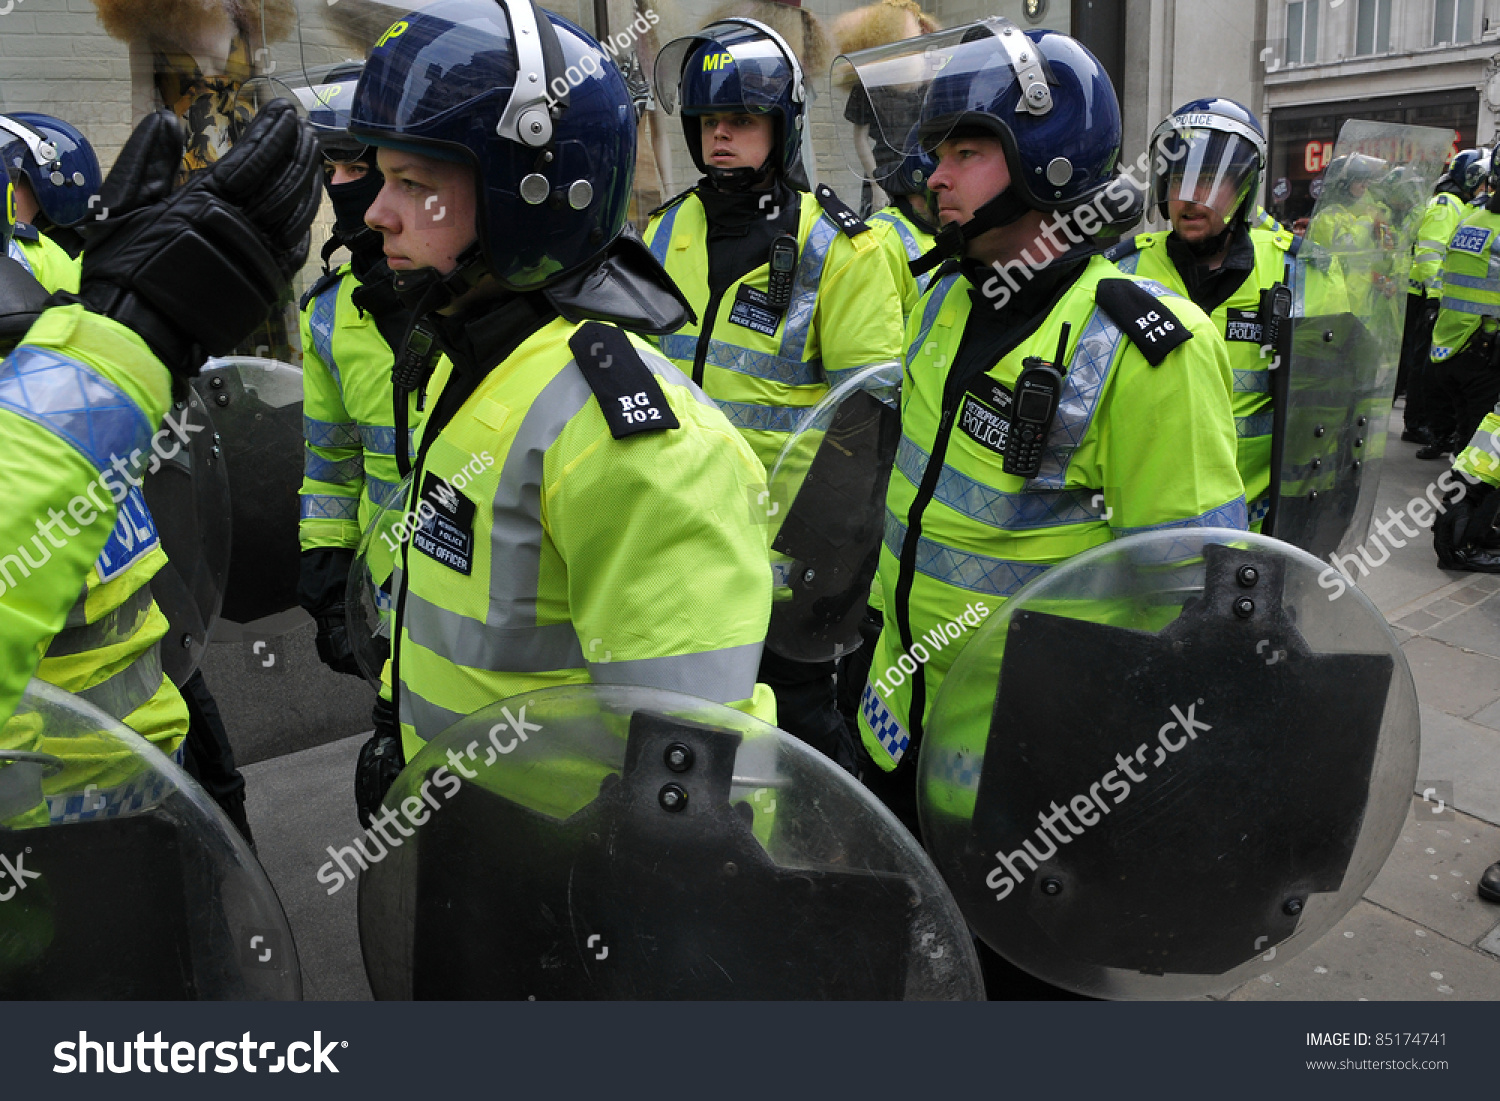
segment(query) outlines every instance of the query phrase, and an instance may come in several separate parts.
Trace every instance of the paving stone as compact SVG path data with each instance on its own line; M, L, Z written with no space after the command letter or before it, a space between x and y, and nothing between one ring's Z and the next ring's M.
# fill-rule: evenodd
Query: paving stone
M1458 603L1472 605L1481 602L1491 595L1491 591L1473 585L1449 594L1448 598Z
M1491 597L1426 632L1431 637L1489 655L1500 655L1500 598ZM1493 682L1500 691L1500 659L1491 674Z
M1481 950L1500 956L1500 925L1497 925L1486 937L1481 940L1478 946Z
M1440 618L1423 610L1419 610L1398 621L1398 625L1405 628L1414 633L1419 633L1442 622Z
M1473 816L1492 824L1500 825L1500 734L1471 722L1447 714L1432 707L1421 705L1422 740L1419 779L1428 782L1447 780L1453 782L1453 802L1459 812Z
M1500 700L1469 717L1470 722L1485 726L1496 731L1500 731Z
M1442 620L1456 615L1465 610L1465 605L1456 602L1449 597L1443 597L1424 606L1423 611Z
M1418 1001L1500 1000L1500 961L1449 939L1363 899L1323 938L1279 967L1273 962L1262 976L1235 989L1228 1000L1243 1001L1339 1000Z
M1500 659L1482 654L1470 654L1442 641L1423 635L1404 644L1402 648L1406 655L1416 682L1419 698L1423 703L1453 715L1471 715L1500 699Z
M1500 920L1500 906L1478 898L1474 886L1489 864L1500 858L1500 828L1460 812L1448 821L1424 818L1433 808L1416 800L1389 859L1364 897L1414 921L1449 939L1466 945L1476 942Z

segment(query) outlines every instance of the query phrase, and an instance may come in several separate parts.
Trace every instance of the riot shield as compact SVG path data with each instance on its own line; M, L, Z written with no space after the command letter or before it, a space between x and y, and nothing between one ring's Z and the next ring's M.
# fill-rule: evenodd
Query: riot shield
M252 357L228 357L208 360L194 386L214 417L228 469L233 538L222 610L223 617L235 623L247 623L295 607L300 560L299 524L299 493L303 478L302 376L298 368L276 360Z
M427 744L392 786L376 819L401 831L360 876L359 919L366 970L377 999L974 999L983 995L972 941L947 890L912 836L856 781L786 733L717 704L656 689L575 685L525 694L471 715Z
M0 998L60 1000L300 999L301 976L291 933L274 890L243 840L206 793L174 763L139 736L83 701L33 679L15 712L0 730L0 871Z
M1388 857L1407 812L1418 760L1417 700L1410 670L1384 619L1361 593L1303 551L1251 532L1195 529L1146 533L1101 546L1058 565L1008 600L964 649L935 701L919 759L919 812L925 844L975 932L1010 961L1056 986L1106 998L1185 997L1226 991L1317 941L1356 903Z
M219 614L228 573L231 542L231 506L228 476L220 442L206 407L196 392L190 389L186 401L177 403L166 429L171 435L162 451L171 456L154 463L144 480L143 492L169 562L151 579L151 593L171 625L162 649L163 670L180 687L198 667Z
M804 415L770 471L767 517L775 532L771 544L775 596L766 645L785 658L808 662L828 661L859 648L859 625L878 563L887 486L900 436L899 414L900 364L892 362L867 367L837 385Z
M1386 430L1401 346L1407 275L1421 208L1380 191L1393 166L1405 166L1404 187L1417 180L1429 191L1442 171L1451 142L1450 131L1352 119L1343 126L1301 249L1291 266L1292 313L1271 371L1273 402L1272 505L1264 531L1324 559L1334 551L1349 553L1367 537L1384 454Z
M373 686L379 687L383 668L390 655L394 614L394 600L402 561L401 546L436 512L427 500L419 501L416 510L407 512L407 504L411 497L412 476L408 475L399 485L392 499L377 511L363 535L349 577L345 603L347 636L361 671Z

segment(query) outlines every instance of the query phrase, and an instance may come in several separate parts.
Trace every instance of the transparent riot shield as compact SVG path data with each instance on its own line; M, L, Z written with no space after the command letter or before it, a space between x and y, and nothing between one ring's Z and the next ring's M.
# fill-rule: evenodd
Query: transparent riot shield
M858 648L862 640L858 629L878 562L887 486L900 436L899 415L900 365L894 361L865 368L836 386L805 414L772 467L766 512L774 533L771 545L775 600L766 645L785 658L810 662L830 661Z
M916 842L863 786L789 735L726 707L674 693L630 687L575 686L538 691L493 705L457 723L424 747L395 782L376 821L393 819L402 836L360 875L359 918L367 974L377 999L970 999L983 997L972 941L953 900Z
M1409 667L1384 619L1360 592L1306 553L1267 537L1238 531L1194 529L1147 533L1106 544L1058 565L1008 600L964 649L936 698L919 758L919 813L926 846L976 934L1010 961L1054 985L1106 999L1185 997L1226 991L1317 941L1356 903L1390 854L1409 805L1418 759L1418 704Z
M213 416L228 469L233 536L222 613L231 622L246 623L295 607L300 558L298 527L304 453L301 370L281 361L255 357L228 357L208 360L193 385Z
M1386 431L1400 351L1411 249L1423 208L1381 190L1393 167L1403 166L1402 187L1409 190L1415 180L1429 192L1442 171L1451 143L1450 131L1351 119L1342 128L1305 238L1290 271L1292 317L1279 349L1265 349L1288 367L1270 371L1273 399L1272 511L1264 531L1324 559L1332 552L1350 552L1367 537L1384 454Z
M0 728L0 862L9 875L0 882L0 999L89 1000L300 999L301 976L291 933L274 890L244 841L207 794L174 763L139 736L85 702L34 679L9 721Z
M220 442L204 403L195 391L189 390L186 401L177 403L165 428L163 454L144 478L143 492L169 562L151 580L152 595L171 624L161 652L164 671L179 687L192 675L205 653L211 631L219 615L228 576L232 524L229 478Z
M412 476L408 475L399 485L389 503L378 510L363 534L349 578L345 604L348 638L358 664L366 679L379 688L383 667L390 656L396 593L402 558L401 549L421 525L435 515L434 507L425 500L419 501L416 510L406 511L411 496Z

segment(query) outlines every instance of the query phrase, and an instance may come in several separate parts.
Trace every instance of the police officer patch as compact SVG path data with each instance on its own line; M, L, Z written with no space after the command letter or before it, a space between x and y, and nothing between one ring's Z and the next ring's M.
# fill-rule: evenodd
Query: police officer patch
M1231 342L1247 342L1262 345L1262 327L1258 311L1251 311L1229 308L1226 312L1225 339Z
M1489 229L1473 226L1461 226L1455 233L1449 244L1449 248L1478 255L1483 253L1491 233Z
M466 576L472 572L473 530L476 505L448 482L428 471L424 476L418 509L419 515L426 514L411 540L413 547L434 560Z
M769 295L749 286L741 285L728 319L731 323L743 326L767 336L775 336L782 314L772 304Z
M967 388L959 413L958 424L959 430L985 448L1003 456L1007 444L1013 399L1011 393L1004 387L987 376L981 376Z

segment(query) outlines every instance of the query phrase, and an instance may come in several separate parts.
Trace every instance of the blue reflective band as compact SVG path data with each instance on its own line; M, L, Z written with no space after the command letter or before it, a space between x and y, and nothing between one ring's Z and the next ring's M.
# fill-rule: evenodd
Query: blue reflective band
M1274 413L1268 410L1264 412L1245 417L1236 417L1236 430L1238 438L1253 438L1271 435L1273 431Z
M942 304L948 293L956 283L958 278L957 274L951 274L944 277L937 285L935 289L930 288L923 309L922 318L917 337L908 348L906 363L910 365L924 345L933 326L938 318Z
M366 492L373 505L377 507L390 507L397 499L403 483L391 483L367 475L365 481Z
M392 426L360 425L358 431L364 450L377 454L395 456L396 429ZM415 429L408 429L407 437L408 445L407 455L415 454L413 444Z
M82 362L34 346L22 345L0 364L0 407L25 417L71 444L101 473L110 468L115 458L129 460L133 453L148 451L153 431L143 412L120 388Z
M1245 531L1248 527L1248 512L1244 496L1240 496L1232 501L1195 517L1139 527L1115 529L1117 538L1148 532L1185 528L1228 528Z
M676 219L684 203L678 201L664 213L649 247L651 252L658 262L665 266L667 253L672 237Z
M995 489L952 468L945 463L934 493L934 500L976 521L1003 530L1028 530L1103 520L1103 494L1090 490L1041 491L1009 493ZM915 488L920 485L930 457L926 451L903 435L898 447L895 466Z
M314 494L302 494L300 500L300 520L344 520L357 521L359 501L357 497L350 497Z
M909 735L871 685L867 682L860 703L861 713L894 764L899 764L910 743Z
M352 422L328 422L320 421L304 415L304 437L309 445L330 448L359 446L361 441L358 426Z
M332 341L341 279L315 298L309 318L309 329L315 351L324 364L328 367L336 382L339 382L339 375L332 351Z
M957 550L919 536L915 567L918 572L945 584L979 593L1008 597L1028 582L1049 570L1051 565L1000 559ZM888 511L886 516L884 539L885 545L900 561L908 528Z
M1235 368L1233 372L1233 388L1235 393L1270 393L1270 375L1268 369L1241 369Z
M331 461L322 457L312 450L305 449L304 471L306 478L314 481L337 485L349 483L363 476L363 456L361 452L339 461Z
M783 360L800 362L805 356L817 299L817 294L830 245L839 232L827 215L821 215L812 227L797 264L791 300L787 310L779 354Z
M801 417L809 411L807 407L780 407L716 400L716 404L734 427L744 430L787 432L793 431Z

